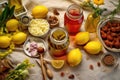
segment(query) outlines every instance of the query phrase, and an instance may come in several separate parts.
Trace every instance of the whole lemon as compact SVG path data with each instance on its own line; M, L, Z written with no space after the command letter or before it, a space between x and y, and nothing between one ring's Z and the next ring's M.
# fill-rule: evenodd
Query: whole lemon
M13 43L18 44L22 44L27 38L27 34L23 32L19 32L15 34L14 34L12 38Z
M77 48L72 50L68 53L67 57L67 61L69 65L73 67L78 65L82 60L82 54L80 50L78 49L80 48Z
M32 16L35 18L45 18L48 12L48 8L47 7L42 5L37 5L39 6L35 6L32 10Z
M98 41L91 41L87 43L84 47L85 50L90 54L97 54L102 50L102 46L100 42Z
M16 19L11 19L7 21L6 26L7 30L10 31L16 31L17 30L19 25L19 21Z
M89 41L90 37L90 36L89 32L80 32L76 34L75 39L75 43L79 45L83 45L87 43Z
M7 36L0 36L0 48L5 48L9 47L10 43L11 43L11 38Z

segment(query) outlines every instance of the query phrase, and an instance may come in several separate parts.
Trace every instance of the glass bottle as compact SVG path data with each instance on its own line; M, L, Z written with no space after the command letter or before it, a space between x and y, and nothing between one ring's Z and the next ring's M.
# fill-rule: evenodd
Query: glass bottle
M65 56L66 56L66 52L68 48L69 44L69 37L67 31L63 28L59 28L61 27L52 29L48 38L49 51L52 57L56 59L60 59L60 57Z
M64 16L64 25L67 30L69 34L73 35L79 32L80 30L80 28L84 19L84 17L82 9L81 10L80 6L73 4L69 6Z
M100 20L100 16L98 16L94 18L93 14L94 16L94 13L90 13L87 18L86 22L85 23L85 29L86 31L91 33L96 32L97 26Z
M12 6L10 7L15 6L15 10L21 9L23 7L22 4L22 0L9 0L10 6Z

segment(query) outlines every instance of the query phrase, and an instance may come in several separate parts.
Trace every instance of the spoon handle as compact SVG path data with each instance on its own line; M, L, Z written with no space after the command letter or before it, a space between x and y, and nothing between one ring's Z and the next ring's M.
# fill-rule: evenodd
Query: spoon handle
M45 64L46 71L48 78L52 79L53 77L53 73L52 72L48 67L46 61L44 61L44 66Z
M41 53L40 55L40 59L42 72L43 76L43 80L47 80L46 77L46 73L45 68L43 62L43 58Z

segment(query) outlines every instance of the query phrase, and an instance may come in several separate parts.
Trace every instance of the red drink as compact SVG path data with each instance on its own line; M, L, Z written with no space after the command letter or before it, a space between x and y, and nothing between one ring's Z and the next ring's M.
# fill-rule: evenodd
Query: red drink
M70 6L69 7L66 12L64 16L64 23L66 30L67 28L68 33L73 35L79 32L80 30L80 28L82 24L84 18L83 13L79 6L78 6L74 4Z

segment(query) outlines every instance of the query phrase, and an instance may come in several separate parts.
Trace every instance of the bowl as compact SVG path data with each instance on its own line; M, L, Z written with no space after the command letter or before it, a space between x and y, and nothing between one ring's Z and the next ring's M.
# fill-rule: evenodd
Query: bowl
M48 21L50 25L50 27L51 29L59 26L59 20L57 16L49 16Z
M119 18L113 17L115 18L108 18L100 22L97 28L97 33L100 40L104 47L108 50L114 52L120 52L120 18Z
M41 38L29 37L25 42L23 45L23 49L26 55L30 57L39 57L38 48L41 47L44 49L44 53L42 54L45 54L47 50L46 42L42 39Z
M114 67L119 63L117 61L118 59L116 55L110 52L106 52L108 53L103 54L101 58L101 62L106 66L110 67Z
M48 21L44 19L32 19L29 24L28 30L30 33L30 34L34 36L43 38L46 37L46 36L48 33L50 29Z

